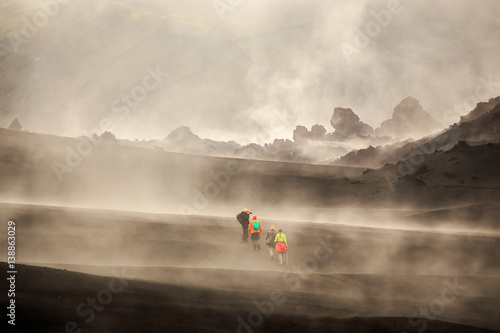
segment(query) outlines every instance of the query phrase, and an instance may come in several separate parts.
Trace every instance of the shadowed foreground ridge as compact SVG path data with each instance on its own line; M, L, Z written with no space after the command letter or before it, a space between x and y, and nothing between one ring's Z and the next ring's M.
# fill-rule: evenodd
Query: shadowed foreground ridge
M68 322L83 331L102 332L159 332L167 330L171 332L224 332L239 331L237 318L243 313L249 313L256 310L248 301L254 296L249 292L234 292L176 285L152 283L138 280L126 280L122 291L113 295L109 306L102 307L100 312L94 311L95 316L88 325L81 321L75 310L90 295L95 298L96 292L109 285L110 277L96 276L49 268L18 265L19 277L18 314L19 318L30 318L29 321L21 320L16 328L18 332L63 332ZM279 332L390 332L414 331L406 317L355 317L342 319L331 317L314 317L273 313L267 317L256 331ZM485 333L497 331L433 320L429 322L425 332L449 332ZM208 307L204 305L208 298L213 305ZM242 332L254 330L248 325L249 330L243 327ZM83 311L91 312L89 307L82 307ZM2 269L7 269L6 264L1 264ZM234 330L220 328L234 327ZM35 294L37 302L32 301ZM116 288L120 283L115 283Z

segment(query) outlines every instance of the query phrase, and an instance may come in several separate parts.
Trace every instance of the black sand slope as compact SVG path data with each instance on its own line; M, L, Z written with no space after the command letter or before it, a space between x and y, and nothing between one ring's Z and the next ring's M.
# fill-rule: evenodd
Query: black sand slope
M72 320L85 332L133 332L194 331L204 328L208 331L237 331L239 316L249 323L249 315L261 307L265 313L270 312L269 301L273 302L272 315L264 315L262 324L250 328L254 331L287 331L291 332L330 331L332 327L341 332L416 332L427 324L427 332L481 332L485 329L500 330L500 265L498 261L500 237L494 234L460 233L426 230L398 230L350 226L346 224L328 224L291 222L261 219L265 229L274 223L285 230L290 243L289 266L281 267L269 259L265 250L254 252L249 245L240 243L241 231L233 217L192 217L187 225L181 217L173 215L22 205L2 204L1 218L16 220L18 262L32 264L19 266L16 298L19 322L29 327L24 331L42 331L63 332L65 323ZM112 301L104 306L91 323L84 322L90 314L88 307L81 308L79 314L76 309L87 297L96 298L98 293L104 304L108 302L107 296L111 295ZM120 290L120 279L124 279L126 286L119 292L109 294L106 289ZM256 314L252 322L261 322Z
M225 291L147 282L123 279L118 271L116 277L96 276L48 268L20 265L18 270L17 319L15 330L9 327L7 331L26 332L80 332L121 332L375 332L411 332L426 325L426 332L495 332L490 330L455 324L436 320L412 319L401 317L371 317L359 316L341 319L328 316L289 315L279 307L271 308L263 301L260 316L251 301L256 297L251 292ZM301 302L300 297L283 300L283 304ZM257 313L252 317L243 319L245 314ZM2 262L1 268L6 270L6 265Z

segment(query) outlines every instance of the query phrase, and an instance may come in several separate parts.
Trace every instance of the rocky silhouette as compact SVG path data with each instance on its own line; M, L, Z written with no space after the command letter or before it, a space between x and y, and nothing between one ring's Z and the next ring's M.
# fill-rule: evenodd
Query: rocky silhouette
M473 110L466 115L460 117L460 123L465 122L469 122L477 118L490 111L496 106L500 103L500 96L499 96L495 98L491 98L488 102L479 102Z
M172 149L175 151L181 151L185 149L195 150L197 149L202 150L205 146L202 139L191 131L189 127L185 126L180 126L172 131L164 140L167 147Z
M375 130L376 135L387 135L396 138L400 141L410 138L417 139L442 129L442 125L436 120L426 111L422 107L419 101L410 96L402 100L395 108L391 118L381 123L380 127Z
M10 129L17 130L21 130L22 128L22 126L16 117L12 122L8 128Z
M358 136L368 136L374 134L373 128L361 121L358 115L357 115L349 108L336 107L331 118L330 122L336 133L338 133L342 135L350 138L354 138Z
M477 145L500 142L500 104L497 104L493 109L488 112L484 112L476 118L466 121L461 121L453 125L437 134L414 141L410 140L389 145L366 149L355 150L343 156L334 162L334 164L356 166L380 167L388 163L395 163L399 160L417 156L421 157L429 154L437 150L446 150L450 149L461 141L473 145ZM485 103L477 106L474 110L484 109Z

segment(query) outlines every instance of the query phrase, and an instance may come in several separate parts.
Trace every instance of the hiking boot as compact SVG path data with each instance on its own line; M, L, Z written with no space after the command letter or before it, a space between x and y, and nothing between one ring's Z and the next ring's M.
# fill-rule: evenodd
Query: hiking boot
M259 243L258 248L259 251L261 248Z

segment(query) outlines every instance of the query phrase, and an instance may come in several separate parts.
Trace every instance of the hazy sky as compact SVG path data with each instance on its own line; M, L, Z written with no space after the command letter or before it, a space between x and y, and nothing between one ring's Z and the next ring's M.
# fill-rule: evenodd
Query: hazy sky
M107 128L100 123L110 123L117 137L135 139L163 138L174 128L185 124L202 137L247 143L253 141L265 142L277 138L291 138L295 126L321 124L330 131L329 121L335 106L350 107L367 123L375 127L391 116L394 106L407 95L414 96L438 121L448 125L470 110L475 101L500 95L500 21L500 2L492 0L474 2L462 0L381 1L257 0L121 1L73 1L58 7L37 32L13 49L13 33L21 36L26 20L32 23L41 6L26 1L2 8L2 65L0 69L5 80L2 84L3 126L17 116L28 130L74 136L90 130Z

